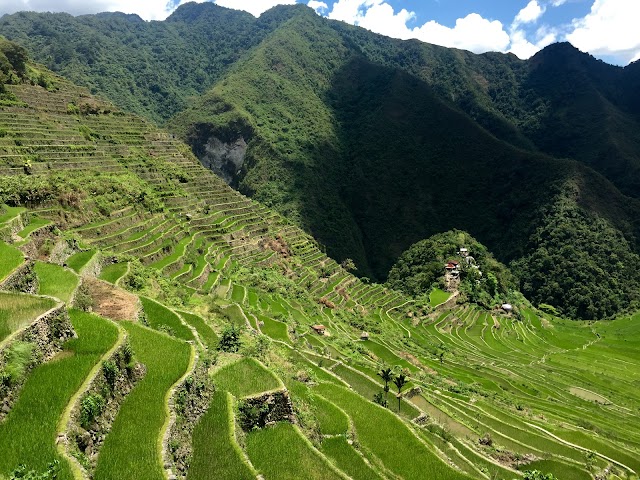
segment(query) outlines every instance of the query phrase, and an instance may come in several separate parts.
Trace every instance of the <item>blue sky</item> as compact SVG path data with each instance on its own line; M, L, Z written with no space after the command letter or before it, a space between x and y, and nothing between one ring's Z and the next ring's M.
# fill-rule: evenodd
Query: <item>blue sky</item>
M476 53L490 51L511 52L522 58L528 58L547 45L559 41L569 41L576 47L610 63L621 65L640 59L640 0L196 0L213 2L226 7L245 10L256 16L278 4L306 3L322 16L351 23L384 35L404 39L414 38L431 43L470 50ZM0 0L0 15L22 10L51 11L64 11L72 14L95 13L102 11L122 11L128 13L136 13L146 20L163 20L180 4L189 0Z

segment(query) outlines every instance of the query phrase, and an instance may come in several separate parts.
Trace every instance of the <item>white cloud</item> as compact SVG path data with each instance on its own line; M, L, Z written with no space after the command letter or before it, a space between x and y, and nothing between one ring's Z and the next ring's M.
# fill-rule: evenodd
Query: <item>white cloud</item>
M362 27L378 33L392 37L406 39L411 38L411 33L407 26L407 22L415 17L415 14L404 9L396 14L392 6L383 2L372 6L367 11L358 24Z
M640 60L640 51L638 51L635 56L631 59L629 63L632 63L636 61Z
M626 64L635 57L640 49L640 28L638 28L638 20L640 16L640 3L636 0L595 0L589 13L583 18L573 20L572 26L573 30L565 38L579 49L595 55L604 55L613 57Z
M470 14L457 20L455 26L451 28L440 24L432 20L420 26L412 28L407 27L408 22L416 18L416 13L403 9L396 13L391 5L383 0L339 0L334 5L332 11L328 14L329 18L343 21L366 28L377 33L396 38L405 39L414 38L427 42L439 45L470 50L477 53L489 51L504 51L509 45L509 36L504 30L501 22L488 20L475 13Z
M313 8L316 12L320 14L327 11L329 8L327 4L327 3L320 1L315 0L311 0L306 4L310 7Z
M544 14L545 8L538 4L537 0L531 0L524 8L519 11L514 20L514 24L518 25L535 22Z
M522 59L526 59L532 56L540 50L537 46L528 41L526 37L525 32L521 30L515 30L511 32L510 38L511 44L509 50L509 52L514 54Z
M566 3L567 0L552 0L551 3L552 6L557 7L558 7Z
M246 11L257 17L267 10L277 5L286 4L295 4L297 0L217 0L214 2L218 5L230 8L242 10Z
M475 13L471 13L465 17L456 20L456 25L452 28L441 25L434 21L430 21L422 26L413 29L414 37L427 42L449 47L466 49L476 53L491 51L504 51L509 45L509 36L505 31L501 22L488 20Z

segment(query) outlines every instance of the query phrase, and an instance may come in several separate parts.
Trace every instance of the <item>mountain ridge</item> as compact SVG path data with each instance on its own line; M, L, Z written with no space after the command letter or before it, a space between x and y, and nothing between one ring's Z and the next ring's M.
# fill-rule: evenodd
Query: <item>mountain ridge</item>
M75 78L92 79L101 67L124 72L128 81L111 82L120 89L129 82L140 83L125 104L158 119L158 108L168 102L162 116L179 136L188 142L201 161L222 173L232 185L285 215L319 239L336 260L354 259L360 275L383 280L397 257L412 244L431 235L454 228L465 229L489 247L502 262L517 262L535 249L529 238L548 205L554 205L565 185L581 192L570 198L592 222L600 218L626 238L620 248L635 254L640 231L637 219L640 178L640 131L633 91L638 70L633 64L623 69L605 64L565 43L549 46L526 62L511 55L489 53L480 55L418 42L390 39L341 22L324 19L303 5L275 7L257 19L212 5L191 4L178 8L167 21L141 24L133 30L106 17L98 22L92 15L69 21L80 32L101 32L110 24L127 41L148 53L151 64L142 76L121 70L116 56L96 57L97 63L81 65L84 54L56 20L48 28L72 52L81 67ZM0 31L33 46L25 31L40 33L37 43L48 38L38 25L47 15L22 14L0 18ZM163 57L163 66L182 65L178 91L167 90L170 80L161 76L146 82ZM192 39L190 63L201 67L189 70L176 56L187 38ZM188 36L161 49L158 38L175 39L179 32ZM210 63L202 56L204 44L217 54ZM598 257L602 269L613 270L614 261ZM104 90L103 95L117 99L120 93ZM71 62L51 65L74 70ZM45 60L51 50L33 53ZM118 41L111 39L114 51L118 52ZM227 27L217 33L217 24Z

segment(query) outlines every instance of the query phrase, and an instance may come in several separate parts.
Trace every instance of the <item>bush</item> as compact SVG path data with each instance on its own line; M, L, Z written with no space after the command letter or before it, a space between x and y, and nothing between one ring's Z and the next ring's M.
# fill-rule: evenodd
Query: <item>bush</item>
M106 404L105 399L99 394L91 394L86 396L81 402L80 422L82 427L88 430L90 426L94 421L103 411Z
M218 350L226 352L234 353L239 351L241 345L240 334L241 332L239 328L232 324L225 327L220 337L218 346Z
M243 430L248 431L257 428L263 427L265 424L265 419L270 410L267 404L257 405L242 401L238 403L238 420Z
M52 480L58 478L60 467L58 460L55 460L49 464L47 470L42 473L38 473L34 470L28 470L26 465L22 464L17 467L10 475L10 480L22 479L23 480ZM1 475L0 479L5 479Z
M110 390L113 391L115 387L118 376L120 372L118 366L112 361L108 360L103 362L102 367L102 371L106 382Z

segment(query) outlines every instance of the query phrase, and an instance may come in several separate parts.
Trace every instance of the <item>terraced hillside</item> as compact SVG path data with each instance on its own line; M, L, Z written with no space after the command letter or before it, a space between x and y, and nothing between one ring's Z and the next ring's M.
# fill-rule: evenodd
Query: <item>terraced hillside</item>
M0 360L0 478L35 472L54 478L262 478L514 479L536 469L563 479L636 479L640 470L640 360L640 318L623 318L610 322L571 322L539 313L521 304L519 316L467 305L417 306L397 292L359 280L324 254L314 240L267 208L238 194L199 164L184 145L139 118L120 111L54 75L49 89L24 83L6 87L16 98L0 107L0 253Z

